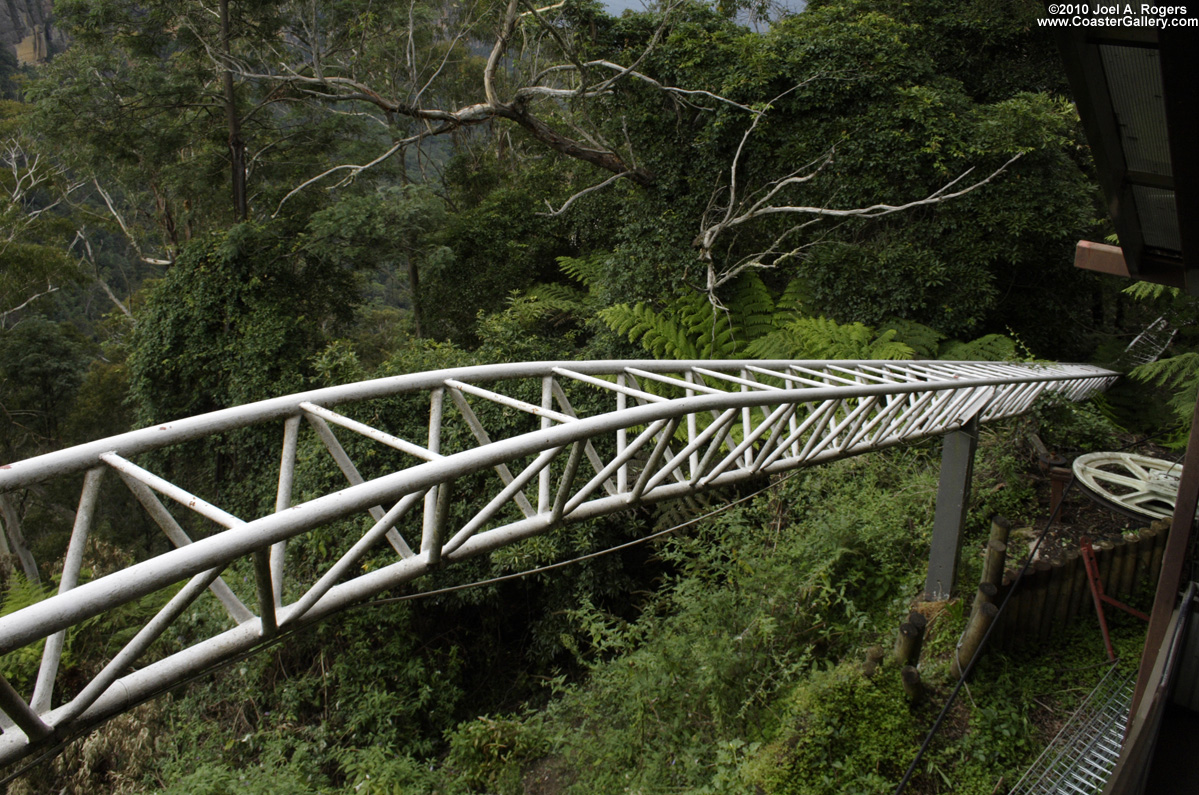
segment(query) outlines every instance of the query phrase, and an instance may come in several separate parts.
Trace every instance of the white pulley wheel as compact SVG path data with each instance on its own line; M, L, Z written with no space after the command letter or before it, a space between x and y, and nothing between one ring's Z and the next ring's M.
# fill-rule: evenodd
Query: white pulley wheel
M1116 452L1097 452L1080 456L1073 461L1073 473L1082 486L1103 502L1118 510L1155 518L1164 518L1172 516L1179 486L1182 464L1135 454Z

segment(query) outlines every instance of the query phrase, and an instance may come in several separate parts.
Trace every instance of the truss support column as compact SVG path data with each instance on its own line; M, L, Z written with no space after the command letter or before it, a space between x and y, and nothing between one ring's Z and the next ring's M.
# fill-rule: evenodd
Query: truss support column
M943 437L942 461L935 513L933 534L924 597L931 602L948 599L955 584L961 545L962 531L968 510L973 465L978 437L978 417L974 416L958 430L950 432Z

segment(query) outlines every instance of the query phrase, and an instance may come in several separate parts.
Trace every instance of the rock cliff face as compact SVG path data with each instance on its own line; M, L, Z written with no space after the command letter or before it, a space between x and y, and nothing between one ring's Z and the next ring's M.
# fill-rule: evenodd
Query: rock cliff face
M52 18L52 0L0 0L0 44L9 48L22 64L43 62L53 53L65 49L67 41L64 35L54 26Z

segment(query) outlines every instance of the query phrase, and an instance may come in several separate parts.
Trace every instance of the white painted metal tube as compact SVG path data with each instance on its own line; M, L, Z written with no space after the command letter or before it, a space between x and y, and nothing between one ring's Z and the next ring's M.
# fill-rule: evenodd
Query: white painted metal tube
M420 554L360 575L353 567L355 551L326 572L302 603L277 609L277 622L306 622L427 572L440 555L448 564L542 532L560 521L580 520L745 480L938 434L957 426L978 409L987 420L1026 410L1036 395L1049 389L1077 399L1106 386L1116 374L1090 367L938 362L557 362L486 366L417 374L304 393L157 426L0 468L0 490L19 488L42 479L107 464L231 529L62 593L0 619L1 654L162 588L253 554L264 619L250 617L240 626L118 680L78 714L50 709L47 687L38 689L37 710L15 697L0 706L39 735L46 723L37 715L60 716L75 729L178 679L180 671L204 669L238 649L251 649L269 628L272 602L278 603L284 569L282 543L309 530L371 508L430 496ZM316 430L333 435L325 420L341 416L328 406L410 392L431 392L430 453L437 455L441 418L436 408L438 391L448 385L542 417L542 429L494 442L476 433L480 446L367 481L349 474L352 486L291 507L299 417L307 409ZM276 420L286 420L274 513L246 522L131 463L129 456L231 429ZM452 482L489 469L499 470L505 487L443 547ZM579 417L555 376L590 384L615 394L616 411ZM519 500L526 481L538 475L541 510L482 533L482 528L508 501ZM511 379L541 379L541 407L476 385ZM551 501L549 461L568 444L573 451ZM658 441L630 490L629 461L656 435ZM684 397L671 399L642 390L635 376L675 386ZM546 463L526 469L530 478L503 476L509 463L531 457ZM28 742L15 728L0 738L0 761L10 759L9 749ZM575 491L574 480L584 456L600 474ZM681 453L671 453L674 430L686 418L687 436ZM351 428L385 444L397 438L365 425ZM736 444L726 440L739 412L746 428ZM710 415L714 421L700 432L697 417ZM630 428L642 435L633 445L627 443ZM628 407L630 395L642 405ZM689 463L690 480L680 472Z
M70 591L77 584L85 548L99 494L99 488L106 470L102 467L97 467L86 474L60 581L59 593ZM47 638L39 671L30 705L36 712L43 713L51 707L54 682L58 669L65 640L65 630L61 630Z

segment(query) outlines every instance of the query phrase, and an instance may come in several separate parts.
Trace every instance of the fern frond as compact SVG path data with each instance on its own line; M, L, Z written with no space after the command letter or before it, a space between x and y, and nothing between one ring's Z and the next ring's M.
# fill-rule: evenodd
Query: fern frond
M942 345L938 358L949 360L966 361L1008 361L1016 359L1016 345L1013 340L1003 335L997 334L989 334L968 342L952 340Z
M9 579L0 602L0 616L5 616L41 601L52 593L46 586L28 579L19 571L14 571L9 575Z
M1180 289L1159 284L1141 281L1136 281L1121 291L1137 299L1150 301L1155 300L1166 294L1176 298L1182 295Z
M775 329L775 317L776 305L770 291L757 273L751 270L743 272L736 281L728 308L733 327L739 330L740 346L768 334Z
M503 313L506 322L513 322L518 328L531 329L542 322L557 325L575 318L584 319L593 315L593 301L582 289L560 284L538 284L523 292L513 292L508 299L508 307Z
M905 342L896 339L897 333L894 329L883 330L870 344L862 356L856 358L884 360L908 360L914 358L915 352L913 348Z
M602 279L602 269L606 254L595 254L579 258L564 256L557 259L560 269L570 277L584 285L590 292L594 292Z
M801 278L796 278L787 284L779 298L775 303L775 310L776 326L781 325L780 320L785 322L805 314L811 300L810 291L807 281Z
M1179 355L1140 365L1131 370L1129 374L1132 378L1143 382L1176 389L1182 387L1192 380L1199 379L1199 352L1188 352Z
M1188 352L1175 356L1141 365L1130 371L1129 375L1136 380L1168 388L1175 392L1166 403L1185 428L1189 429L1199 390L1199 352Z
M878 334L871 328L860 323L840 325L827 317L796 319L753 343L746 350L746 354L759 358L829 359L910 359L914 349L895 339L895 330L888 330Z
M894 318L889 320L882 326L882 330L892 330L896 332L895 338L910 347L913 351L916 358L923 359L932 359L937 358L938 348L941 342L945 340L945 336L933 328L915 321Z
M621 303L601 311L598 316L611 328L618 333L626 335L631 342L640 342L655 358L670 359L690 359L699 358L697 349L684 331L668 318L658 313L643 303L639 303L633 307Z

